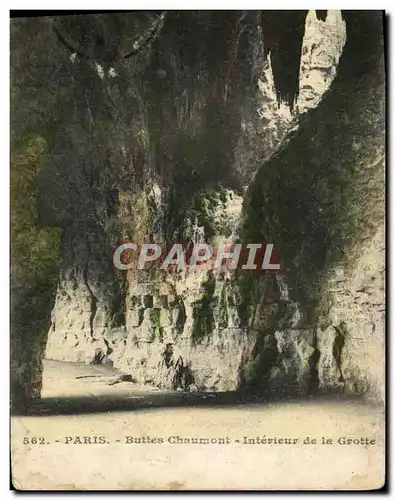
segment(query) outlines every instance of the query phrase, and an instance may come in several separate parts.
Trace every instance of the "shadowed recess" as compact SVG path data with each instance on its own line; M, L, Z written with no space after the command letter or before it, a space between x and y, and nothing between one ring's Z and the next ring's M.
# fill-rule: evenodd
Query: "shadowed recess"
M274 80L277 93L277 97L278 103L284 101L288 103L292 111L299 92L299 74L302 49L302 45L305 29L305 22L308 11L263 11L261 15L261 23L264 36L264 49L265 55L270 54Z
M283 391L279 392L269 391L263 396L252 393L235 391L198 393L173 392L154 393L146 392L127 397L121 395L94 397L85 396L55 397L43 398L30 407L27 416L42 417L65 415L99 414L104 413L168 409L180 407L203 407L217 409L225 406L234 409L247 406L252 409L277 403L299 405L303 403L326 402L350 402L365 404L360 396L354 395L332 394L297 397L291 392ZM18 414L17 410L14 414Z
M318 19L325 22L326 20L328 11L326 10L316 10L316 14L317 18Z

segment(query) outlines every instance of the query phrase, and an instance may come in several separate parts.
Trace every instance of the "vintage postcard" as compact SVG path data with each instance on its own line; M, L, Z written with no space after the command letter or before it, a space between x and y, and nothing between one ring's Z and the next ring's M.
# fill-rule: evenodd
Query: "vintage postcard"
M11 13L11 354L11 459L13 488L24 491L157 490L376 490L385 487L385 305L385 12L377 10L150 11Z

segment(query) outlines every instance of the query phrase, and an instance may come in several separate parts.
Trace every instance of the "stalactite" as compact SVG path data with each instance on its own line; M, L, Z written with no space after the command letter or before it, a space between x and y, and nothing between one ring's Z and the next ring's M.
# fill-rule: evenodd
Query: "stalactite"
M261 21L264 38L264 48L265 54L270 54L278 102L284 101L289 104L292 110L299 93L299 74L303 39L305 28L305 22L307 11L263 11L261 14Z

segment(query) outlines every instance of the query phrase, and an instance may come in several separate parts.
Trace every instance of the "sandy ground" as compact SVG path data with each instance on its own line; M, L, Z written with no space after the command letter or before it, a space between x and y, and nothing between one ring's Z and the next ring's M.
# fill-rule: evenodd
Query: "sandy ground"
M265 401L232 393L206 394L190 394L159 391L127 382L111 385L106 384L117 377L117 372L107 367L51 362L46 362L42 399L28 416L12 418L12 462L14 487L26 490L158 490L209 489L213 490L244 489L376 489L384 484L384 413L383 408L354 400L320 398L300 400Z

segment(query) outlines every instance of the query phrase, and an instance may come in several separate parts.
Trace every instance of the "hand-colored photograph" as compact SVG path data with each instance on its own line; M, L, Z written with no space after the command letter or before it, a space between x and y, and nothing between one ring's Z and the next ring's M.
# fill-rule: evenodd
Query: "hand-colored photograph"
M11 318L10 325L11 489L26 491L316 491L378 490L386 487L386 295L386 12L378 10L274 10L18 11L10 11L10 156Z

